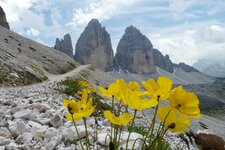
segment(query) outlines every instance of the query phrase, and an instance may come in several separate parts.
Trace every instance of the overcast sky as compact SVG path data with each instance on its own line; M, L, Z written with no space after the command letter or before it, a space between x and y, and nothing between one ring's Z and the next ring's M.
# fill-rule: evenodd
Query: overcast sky
M136 27L145 35L149 38L155 48L159 49L164 54L168 54L174 63L185 62L190 65L202 58L225 59L225 0L0 0L0 4L6 13L8 21L12 30L18 33L47 45L53 47L55 42L56 37L62 38L66 33L70 33L72 37L74 47L79 36L89 21L93 18L99 19L100 23L104 26L111 36L112 44L115 53L117 44L124 33L125 28L130 25L134 25Z

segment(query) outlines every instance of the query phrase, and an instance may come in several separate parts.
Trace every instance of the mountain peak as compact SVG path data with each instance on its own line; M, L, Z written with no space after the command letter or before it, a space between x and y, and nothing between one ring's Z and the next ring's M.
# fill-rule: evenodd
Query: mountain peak
M127 70L132 73L145 74L152 73L155 69L155 67L153 57L153 47L149 39L145 36L135 27L131 25L125 29L125 32L117 47L117 52L115 58L118 64L123 70Z
M135 27L132 25L128 26L125 30L125 33L136 32L137 33L141 33L140 30L139 30Z
M73 57L73 51L72 42L70 34L66 34L65 36L64 34L64 39L61 39L61 41L58 37L56 40L54 48L55 49L65 53L71 57Z
M87 26L80 36L76 44L76 50L74 58L80 63L83 64L92 64L99 69L105 71L109 71L113 70L113 51L111 43L111 39L109 34L106 30L104 26L103 28L97 19L92 19L88 24Z

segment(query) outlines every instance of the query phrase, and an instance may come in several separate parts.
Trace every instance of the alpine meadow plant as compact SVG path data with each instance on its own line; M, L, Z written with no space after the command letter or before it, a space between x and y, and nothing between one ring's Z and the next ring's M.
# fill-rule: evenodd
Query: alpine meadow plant
M156 82L152 79L148 79L148 80L142 83L145 90L141 90L139 83L133 81L126 83L124 79L119 79L109 85L108 88L98 87L98 92L107 99L111 100L111 109L104 111L104 116L111 124L111 129L110 134L106 135L110 137L109 149L115 150L119 149L121 136L122 131L125 126L129 125L130 128L133 128L134 126L138 111L143 111L150 108L155 108L154 113L151 115L153 116L149 126L147 128L146 134L143 135L143 138L139 138L135 140L142 140L143 142L142 149L155 150L159 150L164 149L165 145L164 136L168 131L175 132L183 132L187 131L190 126L191 122L191 118L197 119L201 117L200 112L199 105L199 101L197 97L194 93L184 90L182 86L172 89L172 80L166 77L160 76ZM78 132L75 122L81 119L83 119L87 132L86 118L88 117L94 112L95 108L92 104L93 98L88 98L88 94L92 94L90 90L82 90L82 96L81 101L71 100L64 100L64 105L68 110L69 112L66 116L67 119L73 122L76 130ZM128 149L129 141L131 134L132 130L130 130L126 141L126 150ZM88 131L86 134L86 149L90 149L88 138ZM160 121L160 125L156 125L157 117ZM133 142L132 148L134 148L136 142ZM81 142L82 149L84 148ZM105 148L107 149L107 144Z

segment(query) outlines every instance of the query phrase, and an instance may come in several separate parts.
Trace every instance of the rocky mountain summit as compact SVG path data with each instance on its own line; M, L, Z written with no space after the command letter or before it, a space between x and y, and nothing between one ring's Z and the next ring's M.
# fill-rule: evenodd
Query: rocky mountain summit
M81 64L91 64L97 68L104 71L109 71L113 70L113 56L114 56L109 33L106 30L104 26L103 28L97 19L92 19L88 24L87 26L80 36L76 44L76 49L74 58Z
M126 70L127 70L132 73L145 74L152 73L155 69L153 54L153 47L149 39L144 35L136 28L134 26L130 26L125 29L125 32L117 47L117 52L115 56L115 58L119 65L121 69Z
M202 59L198 60L195 64L194 62L193 67L197 68L197 69L203 73L213 76L220 77L225 77L225 62L224 60L220 60L206 59Z
M2 26L8 29L10 29L9 25L7 21L5 13L2 7L0 5L0 26Z
M59 38L56 39L54 49L58 50L64 53L65 53L71 57L73 57L73 51L72 42L70 34L66 34L65 36L64 34L64 38L60 40Z
M181 69L186 72L200 72L198 70L193 67L188 65L183 62L182 62L178 64L174 64L172 65L178 69Z

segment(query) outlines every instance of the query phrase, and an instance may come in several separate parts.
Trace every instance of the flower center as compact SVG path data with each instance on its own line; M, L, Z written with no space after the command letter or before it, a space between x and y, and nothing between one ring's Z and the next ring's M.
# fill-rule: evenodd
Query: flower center
M179 104L181 103L177 104L175 108L178 109L183 105Z
M71 104L68 104L68 107L67 105L69 113L73 114L72 110L74 109L71 107Z
M174 129L176 125L174 124L176 123L171 123L168 127L168 128L173 129Z

